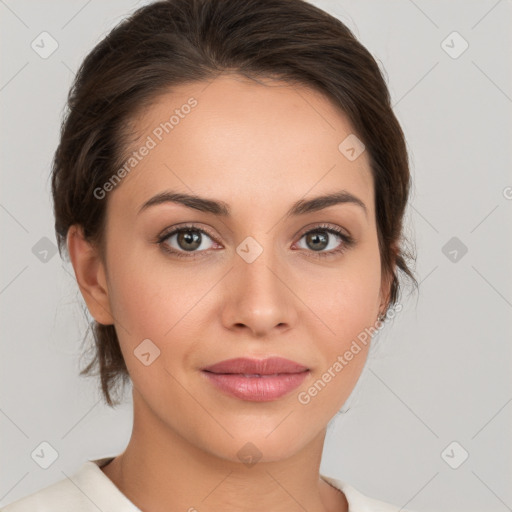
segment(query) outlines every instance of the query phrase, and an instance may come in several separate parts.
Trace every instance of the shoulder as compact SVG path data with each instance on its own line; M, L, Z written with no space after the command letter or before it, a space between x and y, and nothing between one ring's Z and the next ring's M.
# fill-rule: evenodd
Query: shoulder
M347 500L349 507L349 512L413 512L413 511L367 496L362 493L357 489L347 482L331 477L321 475L321 477L331 485L343 492Z
M0 512L27 512L31 511L44 512L62 512L72 510L79 512L85 512L91 510L91 504L86 502L86 497L67 479L63 479L53 484L39 490L12 503L2 508Z
M119 490L101 470L100 465L110 459L110 457L93 461L88 460L73 474L50 485L1 508L0 512L98 512L98 510L113 510L125 512L140 512Z

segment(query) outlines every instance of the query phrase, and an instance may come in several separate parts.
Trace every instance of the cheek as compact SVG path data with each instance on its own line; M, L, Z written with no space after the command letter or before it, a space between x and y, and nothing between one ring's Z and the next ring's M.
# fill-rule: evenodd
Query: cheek
M332 325L332 330L336 332L336 338L339 340L346 340L352 337L375 321L375 310L379 289L379 284L377 279L371 280L368 275L359 277L351 275L349 278L342 277L337 280L333 279L328 295L328 300L324 299L326 311L329 316L329 320Z
M176 336L181 326L180 318L186 321L187 301L179 291L182 285L170 276L166 276L154 266L144 265L125 259L111 275L111 306L115 317L116 329L121 349L128 371L135 386L139 389L144 389L146 393L160 393L169 386L172 390L172 379L163 368L168 368L175 374L172 362L183 361L189 348ZM172 346L169 351L170 341Z
M146 270L133 270L125 273L121 265L111 278L111 287L109 293L111 301L111 307L115 318L118 323L126 328L131 337L151 338L163 328L155 323L161 313L158 309L162 307L162 301L156 296L152 287L152 281Z
M357 381L364 366L371 341L371 328L376 325L380 287L380 260L376 248L372 246L372 250L360 251L356 257L346 258L340 265L339 271L326 273L318 278L315 287L311 281L307 295L311 303L311 308L320 319L323 334L317 338L319 349L322 353L323 366L319 372L321 381L326 383L324 396L341 406Z
M344 378L349 380L357 378L364 364L368 347L371 341L368 330L374 323L373 313L375 300L375 293L370 293L370 286L363 287L359 281L340 278L339 280L333 279L327 294L328 299L322 297L322 321L329 329L324 329L325 335L319 340L321 344L321 350L324 354L326 369L332 366L339 356L343 356L349 351L357 352L357 356L348 355L346 359L349 363L348 367L343 369Z
M367 327L373 325L376 321L381 278L380 271L380 261L377 253L368 250L366 254L362 251L355 257L348 257L340 263L339 270L328 269L316 274L316 279L309 281L309 285L303 288L307 291L305 301L317 315L325 327L325 340L332 340L331 345L338 348L345 343L349 342Z
M126 353L132 352L144 339L149 339L161 350L162 362L169 354L168 346L172 341L172 352L175 356L181 352L188 351L194 346L193 325L197 325L196 319L206 316L205 308L208 303L208 297L204 297L212 286L211 269L197 266L187 268L186 264L169 260L162 254L157 254L155 250L142 245L138 248L132 246L129 254L123 258L118 258L117 265L113 254L109 275L109 288L110 304L116 323L120 326L117 330L121 346Z
M322 335L316 336L316 345L321 355L321 364L317 367L315 377L310 386L304 389L297 397L298 402L308 413L308 417L321 418L320 424L341 408L348 398L360 376L366 361L371 340L371 329L376 319L374 314L376 301L379 289L379 275L367 267L367 272L363 274L341 272L327 280L322 292L318 289L308 296L314 304L311 309L319 314Z

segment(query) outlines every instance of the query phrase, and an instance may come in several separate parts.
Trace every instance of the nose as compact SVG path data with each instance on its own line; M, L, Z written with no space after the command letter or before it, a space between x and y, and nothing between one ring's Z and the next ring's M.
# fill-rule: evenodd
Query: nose
M290 274L286 271L284 263L279 263L271 249L264 248L263 252L253 261L249 263L237 255L234 260L234 265L227 277L227 290L222 312L222 321L225 327L231 330L247 331L255 337L271 336L274 330L284 332L296 323L298 317L297 306L298 299L294 294Z

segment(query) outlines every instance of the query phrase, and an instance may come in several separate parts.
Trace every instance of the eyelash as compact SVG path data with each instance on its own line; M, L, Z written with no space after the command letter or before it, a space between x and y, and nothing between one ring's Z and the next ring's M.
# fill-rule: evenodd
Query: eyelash
M327 232L342 239L343 242L339 248L329 251L324 252L308 251L314 253L316 257L324 258L341 254L348 250L355 244L355 240L351 236L346 234L339 229L328 225L320 225L301 234L299 240L310 233ZM192 225L186 225L173 229L158 236L155 242L166 252L181 258L195 258L197 254L208 251L193 251L189 253L182 251L177 251L168 247L164 242L173 235L185 231L194 231L206 235L215 242L218 243L212 235L205 230Z

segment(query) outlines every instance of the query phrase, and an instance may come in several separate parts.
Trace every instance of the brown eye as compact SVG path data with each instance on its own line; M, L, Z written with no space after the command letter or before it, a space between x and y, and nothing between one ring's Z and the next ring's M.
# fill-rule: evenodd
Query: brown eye
M181 248L187 251L192 251L198 248L201 244L201 240L202 236L200 232L196 231L188 230L181 230L177 235L176 241Z
M213 238L207 232L202 229L197 228L193 226L185 226L180 228L176 228L168 232L163 234L159 237L157 242L165 251L177 256L192 257L199 253L205 252L212 247ZM210 240L210 246L208 243Z
M355 241L350 235L346 234L337 228L329 226L319 226L302 234L301 240L305 238L305 246L300 247L310 252L316 253L315 256L322 257L334 256L334 255L342 253L354 245L355 245Z
M310 232L305 235L306 237L306 243L308 247L315 251L322 250L327 246L329 241L329 237L325 233L319 232Z

